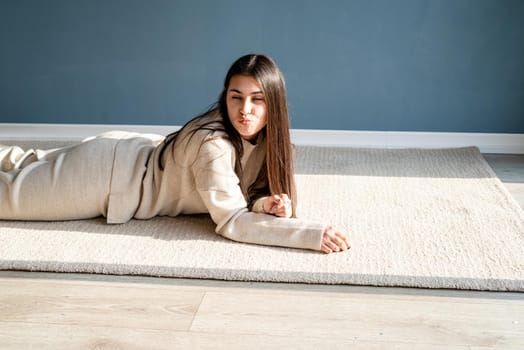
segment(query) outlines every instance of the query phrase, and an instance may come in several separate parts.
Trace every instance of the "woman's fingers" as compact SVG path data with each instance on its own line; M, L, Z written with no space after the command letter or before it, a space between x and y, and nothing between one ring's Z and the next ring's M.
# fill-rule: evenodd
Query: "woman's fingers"
M344 251L350 248L349 243L345 235L330 226L328 226L325 230L323 235L321 249L324 253L328 253L335 252Z
M286 194L279 194L281 195L277 195L280 200L285 203L291 202L290 201L289 196Z
M279 198L278 195L273 195L268 197L267 197L264 203L264 211L269 214L275 214L276 210L277 212L279 202Z
M275 213L276 216L289 218L292 214L292 211L291 202L280 205L276 208Z
M281 194L279 195L274 195L267 198L265 205L265 211L270 214L273 214L280 217L290 217L292 212L292 208L291 201L287 194Z
M336 231L334 235L334 237L332 237L332 241L342 250L346 250L350 247L349 246L344 238L345 238L340 232Z
M330 240L326 240L324 243L325 245L333 251L337 252L340 251L341 248L335 242Z
M350 244L346 236L340 232L336 231L336 233L335 233L338 238L342 240L345 245L346 245L348 249L350 248Z
M332 250L324 245L321 246L321 251L324 253L329 254L333 252Z
M289 214L288 216L289 211L285 207L283 208L279 208L275 210L274 215L278 216L279 217L288 217L291 215Z

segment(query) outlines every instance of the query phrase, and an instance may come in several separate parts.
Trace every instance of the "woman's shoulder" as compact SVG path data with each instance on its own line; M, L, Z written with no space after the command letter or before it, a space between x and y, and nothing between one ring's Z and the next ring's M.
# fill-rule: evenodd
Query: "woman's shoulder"
M188 122L180 131L179 139L184 139L188 137L196 138L202 141L210 135L227 135L225 132L222 115L215 111L211 111Z
M176 145L176 149L180 152L189 157L196 153L207 152L220 153L230 151L233 147L225 130L222 117L217 113L209 113L193 120L184 126L177 138Z

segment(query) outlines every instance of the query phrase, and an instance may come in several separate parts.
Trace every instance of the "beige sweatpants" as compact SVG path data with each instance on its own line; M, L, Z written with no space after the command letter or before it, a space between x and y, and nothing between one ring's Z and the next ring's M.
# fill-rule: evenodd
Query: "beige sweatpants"
M113 138L97 138L68 147L50 150L23 150L19 147L13 146L0 146L0 219L13 220L60 220L83 219L107 215L108 201L115 150L118 140Z

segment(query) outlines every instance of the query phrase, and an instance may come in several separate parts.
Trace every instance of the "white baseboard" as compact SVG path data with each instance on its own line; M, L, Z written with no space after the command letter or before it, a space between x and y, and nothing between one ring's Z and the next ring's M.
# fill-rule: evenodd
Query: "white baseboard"
M293 143L300 145L333 146L372 148L442 148L476 146L484 153L524 154L524 134L480 133L410 132L357 131L339 130L318 130L292 129L291 134ZM111 130L119 130L166 135L171 132L178 130L180 126L142 125L102 125L80 124L36 124L0 123L0 140L79 140Z
M340 146L370 148L447 148L476 146L483 153L524 154L524 134L494 133L456 133L432 132L354 131L318 130L298 130L292 130L292 139L297 144L304 144L324 146Z

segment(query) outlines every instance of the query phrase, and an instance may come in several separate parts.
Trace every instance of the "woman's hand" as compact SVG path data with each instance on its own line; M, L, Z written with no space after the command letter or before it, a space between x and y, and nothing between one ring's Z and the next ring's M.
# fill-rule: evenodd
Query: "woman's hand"
M336 230L331 226L328 226L324 231L322 239L321 251L327 254L334 252L339 252L344 251L350 248L350 245L345 235L342 233Z
M292 208L291 201L287 194L280 194L278 195L274 195L267 197L264 201L263 208L265 213L276 215L274 216L289 218L292 214Z

